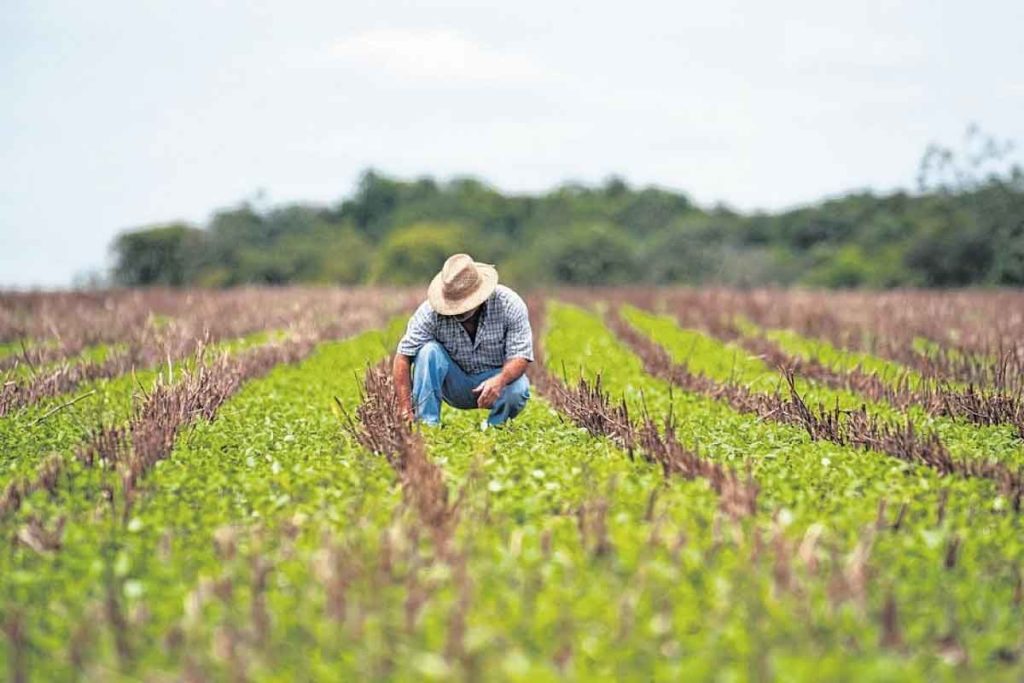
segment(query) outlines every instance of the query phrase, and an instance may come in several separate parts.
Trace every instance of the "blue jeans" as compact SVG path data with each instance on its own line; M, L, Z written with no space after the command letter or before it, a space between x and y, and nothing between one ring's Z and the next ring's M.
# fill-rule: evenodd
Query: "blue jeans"
M440 424L441 400L456 408L477 409L477 396L472 390L485 380L498 374L502 369L496 368L474 374L466 374L459 365L453 361L443 346L437 342L427 342L418 352L414 360L412 397L417 418L428 424ZM516 416L524 408L529 397L529 380L523 375L505 386L490 411L487 421L490 425L498 425Z

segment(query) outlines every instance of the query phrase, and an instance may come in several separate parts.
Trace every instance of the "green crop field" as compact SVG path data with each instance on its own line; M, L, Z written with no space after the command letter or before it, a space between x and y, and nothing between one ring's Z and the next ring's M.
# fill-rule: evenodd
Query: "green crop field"
M217 292L121 291L97 294L0 294L0 671L8 680L193 681L216 680L1022 680L1024 674L1024 295L1007 291L855 293L662 289L553 290L528 296L537 358L529 370L533 395L523 415L504 427L480 431L480 413L446 409L440 429L401 422L385 364L421 292L282 288Z

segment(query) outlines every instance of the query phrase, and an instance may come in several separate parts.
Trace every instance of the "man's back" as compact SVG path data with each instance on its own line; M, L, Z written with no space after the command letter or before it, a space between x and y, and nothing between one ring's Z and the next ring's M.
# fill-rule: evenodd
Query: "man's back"
M421 347L429 341L436 341L445 347L452 359L466 372L472 374L500 367L510 358L519 357L533 361L532 331L526 305L519 295L508 287L499 284L482 306L475 338L471 339L464 327L455 317L441 315L435 312L427 300L422 303L409 321L406 332L398 346L398 354L414 357Z
M429 284L427 298L414 313L398 346L392 369L399 407L404 414L430 424L440 424L442 402L459 409L490 409L484 427L501 424L519 414L529 400L529 381L525 374L528 364L533 361L532 331L525 302L512 290L498 284L498 274L493 265L475 262L468 254L454 254Z

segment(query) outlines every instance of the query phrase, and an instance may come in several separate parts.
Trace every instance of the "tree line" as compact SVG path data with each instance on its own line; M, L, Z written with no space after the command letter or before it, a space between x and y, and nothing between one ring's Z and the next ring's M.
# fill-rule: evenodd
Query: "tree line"
M1005 164L1009 149L971 129L965 152L932 146L923 157L917 190L886 193L858 192L795 209L773 213L739 213L724 205L702 208L682 193L654 187L633 187L616 176L595 187L571 183L538 195L509 195L473 178L401 180L367 170L352 196L332 205L289 204L261 209L251 202L217 211L204 227L179 222L132 229L115 238L112 280L119 285L223 286L301 282L343 284L425 284L449 254L464 251L499 266L503 280L514 285L664 283L752 285L764 284L880 288L905 286L1024 285L1024 174L1019 166Z

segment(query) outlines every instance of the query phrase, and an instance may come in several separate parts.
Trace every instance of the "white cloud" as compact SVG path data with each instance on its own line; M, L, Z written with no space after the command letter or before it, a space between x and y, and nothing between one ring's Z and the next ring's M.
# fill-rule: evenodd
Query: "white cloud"
M852 30L848 27L791 20L785 26L781 58L787 66L814 66L863 68L878 70L916 68L929 58L929 46L924 38L907 31L886 33L879 31L869 33Z
M456 83L518 83L535 82L547 79L551 72L525 54L504 51L477 42L454 30L421 28L387 28L364 31L347 37L334 44L330 50L331 57L359 67L378 70L400 79Z

